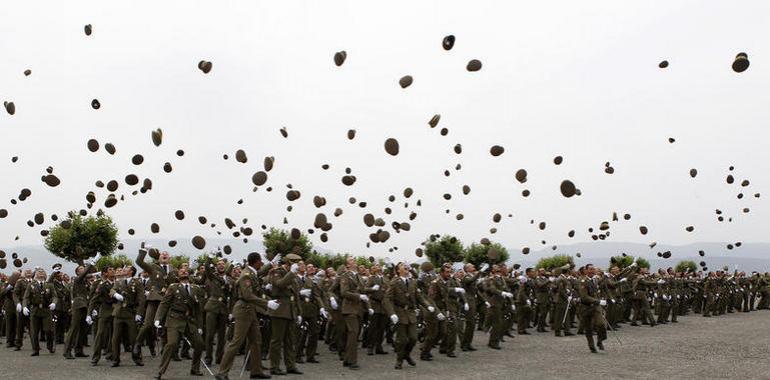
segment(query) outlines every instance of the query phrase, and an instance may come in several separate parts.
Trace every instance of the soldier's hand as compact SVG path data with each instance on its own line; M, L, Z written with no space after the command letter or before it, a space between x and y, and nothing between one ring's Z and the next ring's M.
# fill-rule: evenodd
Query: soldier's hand
M390 317L391 322L395 325L398 323L399 319L397 315L396 314L392 314Z
M464 311L468 311L469 309L469 305L468 303L464 303L464 306L463 307Z
M324 318L329 319L329 315L325 308L320 308L320 313Z
M446 318L443 313L438 313L437 316L436 316L439 321L444 321Z
M456 293L463 294L466 292L464 288L460 287L456 287L453 289Z
M309 297L311 294L312 289L302 289L301 291L300 289L300 294L305 297Z
M279 308L279 304L278 301L274 300L269 300L267 304L268 309L273 310L275 310Z
M429 306L428 305L427 310L431 313L435 312L435 308L433 306Z
M17 303L16 308L17 313L21 313L22 311L22 305L21 303Z
M231 321L233 321L234 317L233 314L229 314L228 316L228 320Z
M93 324L93 320L91 316L89 315L87 315L85 320L88 325L92 325Z
M364 302L368 302L369 300L368 296L364 294L360 294L362 295L359 295L360 300Z
M95 317L97 317L98 316L98 312L95 308L92 312L92 316Z
M377 284L376 284L372 286L371 289L373 291L378 291L380 288L381 287Z
M201 335L203 334L203 329L199 329L201 328L197 329L198 334Z
M530 300L526 300L526 304L527 306L531 306L531 301Z
M374 314L374 310L371 308L368 309L368 314L371 315L373 315Z
M491 304L489 302L485 302L485 306L488 308L491 308Z
M501 295L506 298L511 298L514 296L509 292L504 291L500 293L502 294Z
M117 301L121 302L125 299L124 298L121 294L117 293L116 292L113 296Z
M628 279L624 277L620 279L619 282L626 282L627 280Z
M50 305L49 303L49 308L52 312L53 311L56 309L56 305L55 303L51 303Z
M607 301L603 299L599 301L599 305L601 306L605 306L607 305Z
M269 291L272 289L272 284L269 283L265 285L264 288Z
M277 254L276 254L270 262L273 266L278 265L280 261L281 257L281 254L279 253Z
M143 318L141 315L137 314L135 316L135 321L137 322L141 322Z
M24 307L22 311L24 316L29 316L30 312L28 308L26 307Z
M330 304L333 310L337 310L338 309L338 305L336 299L334 297L330 297Z
M303 320L302 316L297 316L297 324L301 324L300 325L302 324L302 320Z
M162 328L162 326L159 320L155 320L154 323L154 327L158 329Z
M297 273L299 267L297 263L293 263L290 268L290 271L293 273Z

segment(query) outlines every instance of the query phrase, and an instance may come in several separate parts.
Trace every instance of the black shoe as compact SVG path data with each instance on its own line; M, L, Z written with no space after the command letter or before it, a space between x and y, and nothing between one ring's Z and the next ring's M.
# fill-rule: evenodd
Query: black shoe
M149 348L150 354L153 358L156 357L156 351L154 347L151 347Z
M120 362L116 361L114 361L111 365L111 367L118 367L120 366Z
M270 374L279 376L284 375L286 375L286 372L285 372L279 368L277 369L272 369L270 370Z
M425 354L421 354L420 359L420 360L427 361L432 361L432 358L429 356Z
M162 375L161 374L157 374L152 378L155 380L160 380L162 379Z
M285 372L288 374L292 374L301 375L304 373L295 368L291 368L293 369L289 369Z
M21 349L21 347L17 346L14 348L14 351L20 351Z
M478 350L474 347L469 345L470 346L467 346L468 351L474 351Z
M368 350L367 352L367 356L372 356L374 355L374 351L372 350Z
M531 335L528 331L524 330L524 331L519 333L519 335Z
M98 365L98 361L91 361L91 366L95 367L96 366Z
M215 380L229 380L229 377L227 375L223 375L217 374L215 376Z
M271 377L270 375L262 373L258 373L256 374L252 375L251 374L250 379L270 379Z
M69 360L73 360L76 358L69 352L65 352L63 355L64 358Z
M458 356L455 353L451 352L446 354L448 356L446 357L455 358Z
M602 342L598 342L597 346L599 350L600 350L604 351L605 349Z
M463 347L465 346L461 347L461 351L465 352L470 351L466 348L468 347Z
M76 352L74 356L77 358L85 358L90 356L85 354L86 353L80 352Z
M488 345L489 348L497 350L499 350L502 348L498 345Z
M30 356L34 357L35 356L39 356L39 351L34 351Z
M382 350L377 350L374 352L378 355L384 355L388 354L388 352L381 349Z
M589 347L589 348L592 354L593 353L598 353L596 349L597 348L591 347Z
M439 354L446 354L446 350L440 349L439 352Z
M183 360L178 356L174 355L173 357L172 355L172 361L179 362Z
M555 334L553 334L557 337L562 337L563 335L564 334L560 331L555 331Z
M348 369L353 370L359 370L360 368L360 366L359 365L354 363L355 364L350 364L348 367Z
M407 363L411 366L416 366L416 362L409 356L408 355L405 359Z
M640 325L636 322L633 322L629 325L631 326L635 326L636 327Z
M193 358L189 355L189 352L186 352L181 355L181 359L190 360Z
M573 336L576 334L569 332L564 332L564 336Z
M190 373L191 376L203 376L203 373L201 371L197 371L191 370Z
M306 362L309 363L321 363L316 359L314 358L316 357L312 357L308 358Z
M395 365L394 368L398 370L401 370L403 368L402 361L398 361Z
M305 361L302 357L298 357L295 361L296 363L300 363L301 364L305 363Z
M205 357L204 362L207 366L211 366L212 364L212 358L206 358Z

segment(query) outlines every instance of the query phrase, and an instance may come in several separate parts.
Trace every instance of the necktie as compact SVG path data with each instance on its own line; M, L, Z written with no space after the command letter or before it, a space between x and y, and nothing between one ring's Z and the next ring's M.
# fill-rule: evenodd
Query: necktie
M164 274L167 274L168 272L167 265L164 265L162 266Z
M189 296L190 295L189 286L188 284L185 284L185 288L186 294Z

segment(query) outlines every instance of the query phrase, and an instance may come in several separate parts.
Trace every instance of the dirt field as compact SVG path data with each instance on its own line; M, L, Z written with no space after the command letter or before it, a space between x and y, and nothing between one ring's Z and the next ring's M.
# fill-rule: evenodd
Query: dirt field
M656 327L623 327L617 335L622 345L610 334L606 353L592 354L588 351L584 336L557 338L549 333L508 338L500 351L488 350L484 344L486 337L480 333L476 337L477 351L472 353L458 352L458 358L453 359L434 353L436 359L431 362L418 362L417 367L407 367L401 371L393 370L394 354L374 356L360 355L361 371L351 371L343 367L334 354L321 346L320 364L301 364L299 368L306 374L274 377L288 379L430 379L445 378L480 379L501 378L554 379L558 378L585 379L770 379L770 311L758 311L708 318L692 315L680 318L680 323ZM110 368L108 362L102 361L98 367L90 367L89 359L63 360L60 345L56 354L41 353L41 357L31 358L30 343L26 340L24 349L17 353L3 346L0 350L3 379L149 379L157 370L159 358L146 358L145 367L135 367L125 353L122 367ZM165 379L189 379L190 361L173 362ZM238 378L238 369L230 372L231 379ZM240 368L243 356L236 359L236 367Z

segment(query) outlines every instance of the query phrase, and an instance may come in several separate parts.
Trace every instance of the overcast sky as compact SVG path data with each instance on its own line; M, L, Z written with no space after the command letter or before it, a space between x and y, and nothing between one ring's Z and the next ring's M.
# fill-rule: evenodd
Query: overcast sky
M0 248L41 243L39 228L25 226L36 212L64 214L66 210L84 208L86 192L95 190L100 206L109 192L94 187L94 181L117 179L126 200L110 210L124 239L133 227L137 236L179 239L228 233L222 220L249 218L248 224L311 228L316 212L313 195L326 196L325 212L334 226L325 244L314 234L312 242L323 249L384 256L392 246L408 257L430 233L453 233L468 243L487 236L514 249L591 240L587 229L610 219L613 211L632 214L630 221L611 224L611 241L686 243L702 241L767 241L768 206L752 194L768 189L770 168L768 87L770 83L768 2L637 1L527 2L477 1L184 1L8 2L0 14L0 99L16 103L16 115L0 114L0 206L11 214L0 222ZM368 211L389 222L406 220L411 211L418 213L410 232L394 233L387 243L365 248L370 230L361 220ZM154 190L134 197L122 179L130 172L154 180ZM251 177L266 156L276 156L267 185L252 193ZM741 51L748 53L751 67L740 75L730 69L734 56ZM558 190L562 179L572 179L584 195L567 199ZM89 138L116 145L116 155L86 150ZM51 165L63 184L50 189L39 179ZM382 143L392 136L401 143L398 157L386 154ZM162 127L165 139L160 147L152 146L150 130ZM16 206L8 202L26 186L33 196ZM457 36L453 50L443 51L440 42L448 33ZM340 183L347 166L358 179L353 187ZM341 68L333 65L334 52L345 49L348 59ZM749 187L724 182L732 164L737 182L750 179ZM297 202L286 201L287 183L303 194ZM529 181L520 185L513 177L519 167L529 171ZM469 59L479 59L484 67L476 73L464 70ZM213 62L212 72L204 75L196 66L201 59ZM404 75L414 76L413 86L402 90L397 81ZM503 145L506 153L494 158L488 153L492 145ZM402 191L408 186L416 190L405 209ZM236 149L247 151L248 164L233 160ZM200 214L219 225L214 229L198 224ZM495 212L514 215L495 225L491 219ZM347 203L349 196L368 203L366 210ZM441 113L439 127L429 128L428 119ZM715 208L734 222L717 223ZM131 165L132 155L143 154L143 165ZM188 218L176 222L175 210L183 210ZM168 175L161 169L168 160L175 170ZM606 161L616 170L611 176L603 172ZM83 25L93 24L93 35L86 37ZM336 206L345 209L342 217L331 216ZM159 235L149 232L153 221L160 225ZM354 141L347 140L347 129L358 131ZM650 234L641 236L638 226L649 226ZM102 104L98 111L90 107L94 97ZM560 167L552 163L556 155L565 157ZM290 132L287 140L278 133L283 126ZM657 68L661 60L669 60L669 68ZM574 240L566 236L570 229L578 230ZM452 152L460 142L463 154Z

